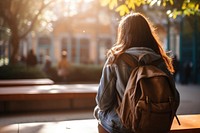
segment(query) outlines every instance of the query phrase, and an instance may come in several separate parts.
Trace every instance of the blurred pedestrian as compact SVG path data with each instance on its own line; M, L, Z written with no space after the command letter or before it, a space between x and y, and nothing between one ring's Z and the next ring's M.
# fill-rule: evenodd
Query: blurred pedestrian
M26 57L22 54L20 57L20 63L25 64L26 64Z
M68 72L69 64L67 60L67 52L66 51L62 51L61 59L58 64L58 72L57 73L60 78L61 76L62 81L66 81L67 79Z
M176 55L174 55L173 62L174 72L173 77L174 75L174 80L177 81L176 78L177 80L177 75L179 72L179 60L178 60Z
M185 63L183 69L184 75L184 79L183 84L188 84L190 79L192 68L192 63L188 61L186 62Z
M44 69L44 70L46 74L49 74L51 69L51 63L52 65L50 57L48 55L45 60Z
M27 66L36 66L37 64L37 58L32 48L31 50L29 50L27 57Z

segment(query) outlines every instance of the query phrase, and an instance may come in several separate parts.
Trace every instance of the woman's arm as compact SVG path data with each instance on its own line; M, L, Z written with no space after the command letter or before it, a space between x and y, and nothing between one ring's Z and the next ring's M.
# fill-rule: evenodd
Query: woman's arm
M98 105L100 110L105 111L109 110L113 106L116 101L116 80L115 73L113 69L112 65L108 65L108 60L105 64L103 69L101 78L97 94L96 99L96 101Z

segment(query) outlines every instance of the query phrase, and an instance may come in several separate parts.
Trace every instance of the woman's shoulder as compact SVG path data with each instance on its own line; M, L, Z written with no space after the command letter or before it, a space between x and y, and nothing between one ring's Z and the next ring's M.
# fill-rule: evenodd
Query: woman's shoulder
M133 62L134 64L136 59L134 59L134 55L128 54L124 52L120 54L113 57L108 57L107 62L106 64L111 66L114 67L119 67L123 66L128 67L126 66L131 64L132 67L133 64L127 62ZM135 67L135 64L134 65Z

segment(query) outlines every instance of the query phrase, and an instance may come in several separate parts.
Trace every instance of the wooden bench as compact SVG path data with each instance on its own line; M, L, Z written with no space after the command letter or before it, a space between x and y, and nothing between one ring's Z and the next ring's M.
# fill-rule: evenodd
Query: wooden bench
M97 127L97 120L93 119L86 119L84 120L73 120L57 122L53 122L35 123L27 123L15 124L7 126L0 126L0 132L2 133L6 133L10 131L15 132L13 131L24 132L29 132L33 131L35 133L55 133L59 132L79 133L96 133L98 132ZM174 120L173 125L171 129L170 133L200 133L200 115L198 114L194 115L181 115L177 116L179 117L182 124L180 127L176 122L176 120Z
M0 87L0 112L11 112L15 110L22 111L28 111L29 107L31 112L31 110L36 110L40 111L40 107L44 109L44 106L49 106L48 109L51 109L51 104L53 105L52 109L56 108L60 105L64 106L69 109L75 109L80 108L89 107L93 108L95 105L95 98L97 90L97 84L73 84L69 85L45 85L23 86L18 86L12 87L14 86L6 87Z
M0 80L0 87L4 87L15 86L26 86L41 85L50 85L54 84L54 81L53 81L49 79L13 79L9 80Z
M192 115L179 115L178 117L181 123L181 125L178 125L177 121L175 120L177 119L174 119L173 124L171 129L173 130L169 133L200 133L200 114L194 114Z
M88 88L85 87L85 85L41 85L33 86L24 86L10 87L6 87L4 88L0 87L0 101L13 101L13 100L17 101L26 100L38 100L55 99L59 99L82 98L87 98L94 97L96 94L97 90L95 85L88 86Z

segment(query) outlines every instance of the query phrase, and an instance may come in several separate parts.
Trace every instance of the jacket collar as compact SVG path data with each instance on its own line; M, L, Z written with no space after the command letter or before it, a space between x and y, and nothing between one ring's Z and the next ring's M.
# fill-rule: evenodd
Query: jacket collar
M138 61L141 61L145 63L151 63L153 61L157 60L161 58L161 55L158 54L153 51L152 49L144 47L133 47L128 49L124 52L129 54L131 54L129 55L136 56L138 59Z

